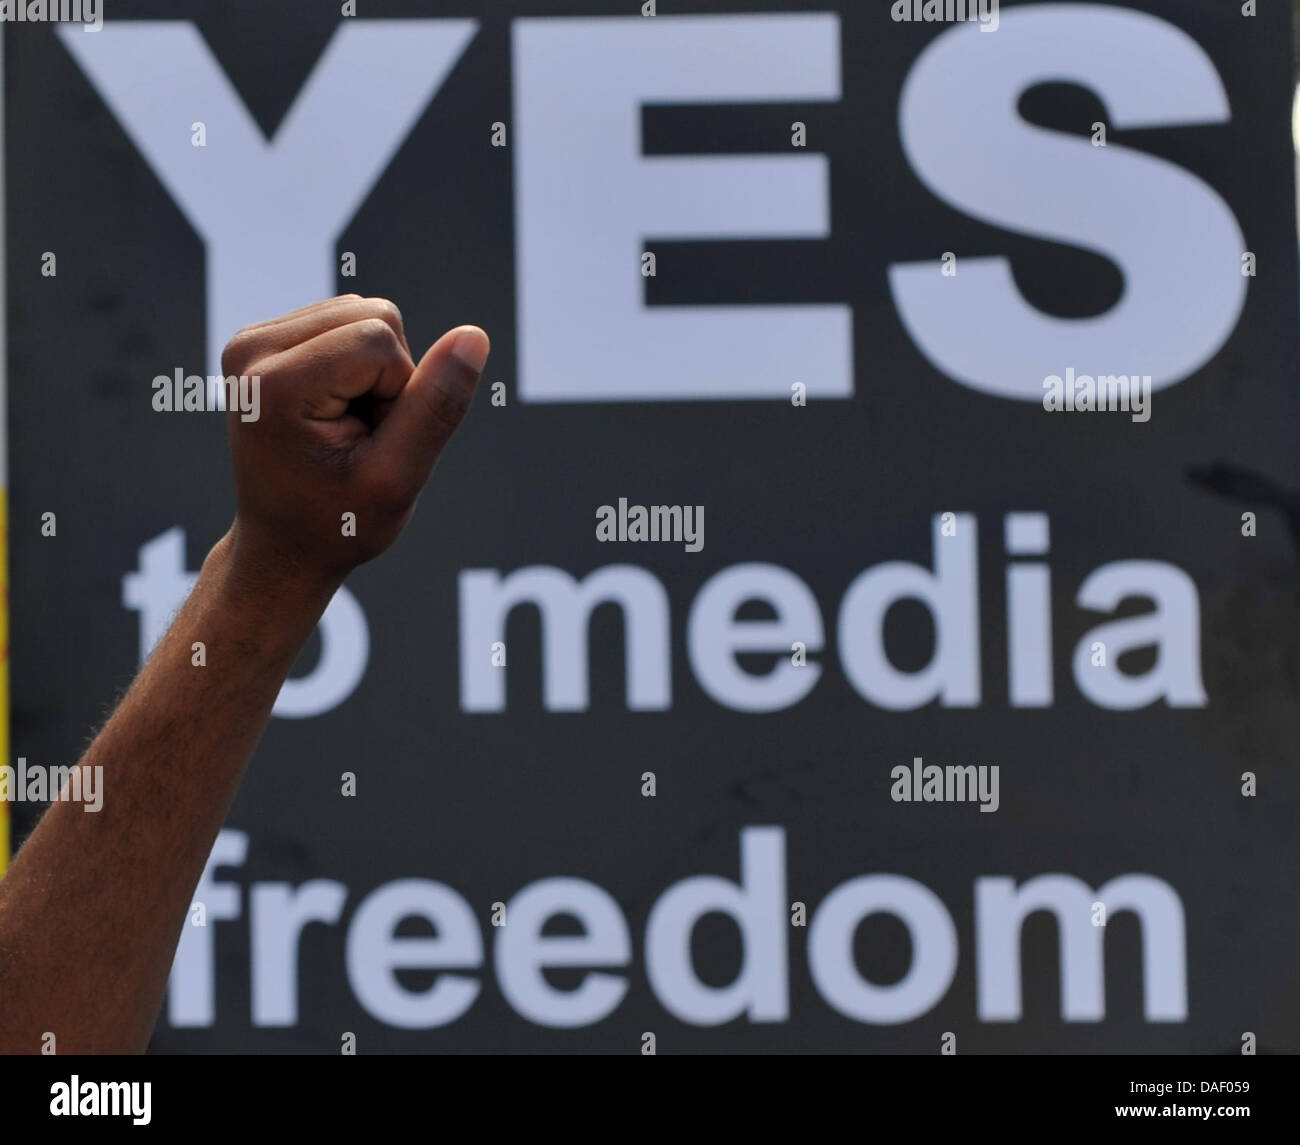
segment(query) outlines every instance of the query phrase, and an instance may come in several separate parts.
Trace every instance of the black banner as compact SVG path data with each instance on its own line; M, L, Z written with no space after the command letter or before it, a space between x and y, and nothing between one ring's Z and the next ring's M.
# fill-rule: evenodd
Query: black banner
M1272 1053L1297 1049L1295 862L1297 655L1296 234L1287 5L1213 0L977 5L720 2L702 6L563 0L466 4L105 1L102 26L5 25L13 761L68 765L163 629L234 510L222 416L201 410L234 330L337 292L391 297L416 352L457 322L484 326L494 351L474 408L395 550L350 578L285 688L196 895L153 1046L157 1051L476 1052ZM11 802L19 841L39 806Z

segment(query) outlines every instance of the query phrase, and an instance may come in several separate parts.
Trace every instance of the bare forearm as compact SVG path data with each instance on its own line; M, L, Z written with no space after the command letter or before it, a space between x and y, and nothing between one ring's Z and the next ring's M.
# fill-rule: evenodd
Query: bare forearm
M274 700L297 654L347 572L384 551L401 532L438 457L467 410L489 350L486 334L469 325L448 331L414 364L399 312L390 301L347 294L241 330L222 354L222 374L261 380L261 417L227 414L238 506L235 527L209 554L189 600L113 716L80 762L81 769L102 769L102 809L90 813L77 802L55 801L0 884L0 1051L40 1053L44 1033L54 1034L58 1052L143 1050L148 1041L193 891Z
M54 1033L59 1051L139 1051L146 1046L163 995L172 956L194 888L282 682L338 584L297 579L273 563L246 560L230 533L208 555L193 593L120 705L81 760L82 768L102 767L103 808L90 813L80 803L55 801L0 883L0 1051L38 1052L43 1034ZM195 664L195 643L204 644L202 666Z

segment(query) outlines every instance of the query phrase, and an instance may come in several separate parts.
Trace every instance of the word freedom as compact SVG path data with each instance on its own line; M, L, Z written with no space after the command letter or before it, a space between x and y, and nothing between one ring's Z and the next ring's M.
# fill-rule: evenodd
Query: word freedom
M1146 422L1150 420L1152 379L1151 375L1100 375L1095 379L1088 375L1076 375L1072 367L1067 370L1064 379L1056 375L1047 376L1043 382L1043 408L1049 412L1067 411L1072 412L1132 412L1132 422Z
M515 1013L536 1026L570 1029L592 1025L613 1015L636 984L678 1021L710 1028L738 1020L775 1024L791 1021L791 957L803 955L816 993L833 1012L863 1024L892 1025L919 1020L946 999L959 971L975 978L960 985L948 1010L974 1003L980 1022L1017 1022L1023 1019L1021 936L1027 918L1042 911L1054 916L1059 936L1060 1018L1067 1022L1097 1022L1106 1018L1106 966L1142 964L1143 1013L1147 1022L1187 1021L1186 927L1181 897L1165 880L1146 873L1120 873L1097 888L1070 874L1050 873L1020 881L1004 875L976 876L962 907L973 914L960 932L948 905L928 886L901 873L871 873L843 880L806 908L787 879L786 830L775 825L741 828L738 879L709 872L685 875L661 891L650 905L643 932L644 975L636 967L627 910L603 886L579 876L545 877L528 882L506 902L488 954L476 906L447 883L409 876L371 887L357 903L345 883L319 876L303 883L215 881L216 869L243 866L250 846L247 832L221 830L193 898L204 906L204 925L185 925L169 982L168 1021L173 1028L213 1026L217 997L245 990L215 977L247 965L253 1027L291 1027L300 1024L300 962L321 969L324 950L340 950L342 965L325 973L344 977L367 1015L394 1028L414 1030L446 1026L465 1015L484 991L481 971L491 966L501 995ZM853 951L862 921L875 914L893 915L909 930L911 957L902 977L885 984L870 980ZM704 917L726 914L736 925L743 951L739 969L727 984L706 983L696 966L695 929ZM248 959L216 958L216 922L240 919L248 902ZM1092 925L1092 906L1102 901L1110 916L1131 911L1138 921L1137 933ZM402 937L402 923L417 918L432 926L437 939ZM558 915L578 920L580 935L546 933ZM550 971L581 971L580 985L556 987ZM342 944L322 931L342 924L347 929ZM435 972L416 987L406 971ZM958 933L969 937L974 949L961 953Z
M627 498L619 498L617 511L613 506L603 505L597 509L596 539L602 542L616 541L620 542L665 541L680 543L684 541L686 552L700 552L704 545L703 527L704 506L628 506Z
M85 812L99 812L103 805L103 766L54 766L28 765L25 757L19 757L16 766L0 765L0 802L81 802Z
M891 770L891 778L895 781L891 789L891 799L897 802L980 802L980 812L996 812L1000 806L999 787L999 765L979 765L955 766L923 765L922 757L914 757L912 769L900 764Z
M156 412L217 412L225 410L240 411L242 422L256 422L260 416L260 376L213 376L185 375L182 369L178 367L171 378L165 375L156 376L151 383L154 391L152 406Z
M999 26L999 0L896 0L891 9L891 18L896 22L939 23L980 22L982 32L996 31Z

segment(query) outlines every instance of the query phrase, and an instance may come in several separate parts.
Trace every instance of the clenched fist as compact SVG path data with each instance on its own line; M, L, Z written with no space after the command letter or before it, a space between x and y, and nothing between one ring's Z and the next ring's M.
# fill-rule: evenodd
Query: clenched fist
M412 513L415 501L440 453L466 413L490 348L486 334L476 326L459 326L444 335L414 364L397 307L388 300L346 295L241 330L226 347L222 360L223 375L260 377L260 418L247 422L233 409L228 418L238 509L231 537L234 559L244 573L262 579L334 586L354 567L378 555L396 540Z

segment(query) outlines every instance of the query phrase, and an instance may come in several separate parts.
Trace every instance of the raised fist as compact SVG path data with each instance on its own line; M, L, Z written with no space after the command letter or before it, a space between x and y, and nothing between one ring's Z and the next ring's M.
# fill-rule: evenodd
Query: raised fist
M223 374L260 379L256 421L230 407L228 419L238 510L232 537L236 562L245 574L325 585L340 582L349 570L383 552L399 536L442 449L466 413L490 349L486 333L474 326L459 326L444 335L414 364L397 307L388 300L346 295L240 330L227 346L222 357Z

